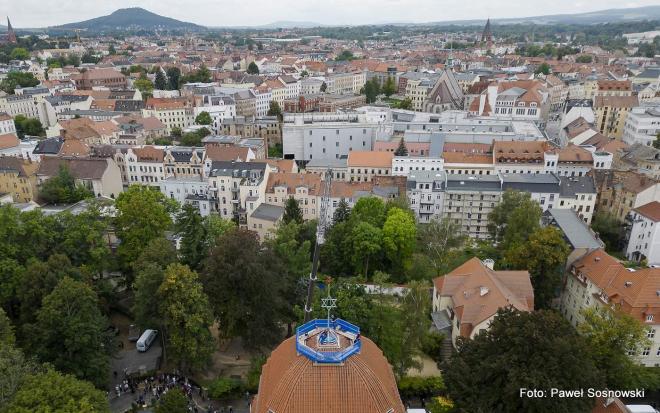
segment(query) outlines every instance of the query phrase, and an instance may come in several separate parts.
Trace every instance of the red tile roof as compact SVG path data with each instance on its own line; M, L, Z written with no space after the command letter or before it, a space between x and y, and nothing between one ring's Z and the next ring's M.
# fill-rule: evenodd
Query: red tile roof
M638 213L656 222L660 221L660 202L654 201L633 209Z

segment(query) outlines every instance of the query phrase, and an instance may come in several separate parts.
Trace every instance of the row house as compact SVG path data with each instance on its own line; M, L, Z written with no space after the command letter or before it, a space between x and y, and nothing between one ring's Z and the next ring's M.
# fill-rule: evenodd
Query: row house
M164 178L175 177L179 178L188 177L200 177L204 176L204 150L200 148L170 147L164 150L163 162L164 170Z
M594 307L605 307L628 314L644 325L650 344L638 349L630 349L628 355L648 367L660 367L660 334L656 316L660 311L660 269L656 268L633 269L625 267L620 261L606 253L603 249L595 249L577 260L570 266L562 288L560 311L569 322L576 326L584 321L582 310Z
M637 208L654 201L660 201L660 183L646 175L635 171L623 171L612 170L608 171L596 171L595 176L598 195L596 210L612 214L618 220L623 222L633 208Z
M15 157L7 156L0 156L0 192L10 194L14 203L25 203L33 201L37 198L37 170L40 163Z
M299 173L278 172L269 174L268 181L266 188L265 201L269 204L284 207L289 198L295 199L298 203L305 220L317 219L320 199L322 192L322 181L320 175L312 173L303 174Z
M371 151L350 151L347 158L348 180L358 182L370 182L374 176L387 176L392 175L393 153L389 152Z
M366 81L366 72L356 72L354 73L337 73L327 76L325 80L327 88L325 92L333 94L346 94L350 95L359 94Z
M122 173L123 181L125 185L138 184L160 187L165 177L164 166L164 157L165 153L163 149L150 146L127 148L118 150L114 157Z

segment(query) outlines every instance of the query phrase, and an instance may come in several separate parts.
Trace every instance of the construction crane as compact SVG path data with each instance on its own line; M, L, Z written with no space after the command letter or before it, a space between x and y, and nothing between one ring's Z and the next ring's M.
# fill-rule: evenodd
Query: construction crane
M328 210L330 195L332 176L332 170L328 169L324 175L322 195L319 210L319 219L316 231L316 242L314 246L312 268L309 277L305 307L305 313L304 322L310 321L313 309L313 300L315 285L317 280L320 246L324 243L326 228L328 224Z

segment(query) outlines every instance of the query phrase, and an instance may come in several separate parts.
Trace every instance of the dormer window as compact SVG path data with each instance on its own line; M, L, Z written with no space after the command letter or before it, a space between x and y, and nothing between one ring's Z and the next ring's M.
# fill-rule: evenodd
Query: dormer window
M652 314L647 314L646 317L646 322L653 322L654 320L654 315Z

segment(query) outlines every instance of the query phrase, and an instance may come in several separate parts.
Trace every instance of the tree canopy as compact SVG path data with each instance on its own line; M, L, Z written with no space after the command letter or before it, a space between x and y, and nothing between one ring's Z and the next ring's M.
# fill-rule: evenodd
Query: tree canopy
M60 167L57 175L50 178L43 183L39 190L39 195L42 200L48 203L60 204L62 203L66 204L75 203L84 199L95 196L92 192L84 186L80 184L76 184L75 179L66 165L62 164Z

